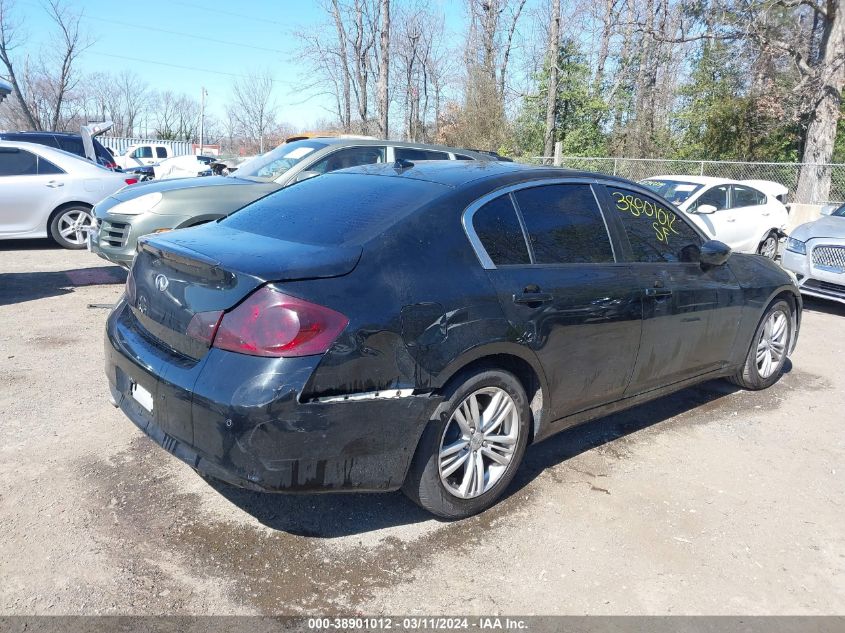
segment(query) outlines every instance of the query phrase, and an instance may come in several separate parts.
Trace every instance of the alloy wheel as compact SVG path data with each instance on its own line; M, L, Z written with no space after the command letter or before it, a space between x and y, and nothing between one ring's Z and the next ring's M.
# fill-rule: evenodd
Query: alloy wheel
M465 499L478 497L493 488L506 472L512 461L519 437L519 412L513 399L506 391L497 387L485 387L474 392L465 398L454 411L445 428L440 442L438 458L440 479L444 487L454 496Z
M780 369L785 357L789 334L789 321L787 315L780 311L773 311L766 320L756 350L756 362L757 370L761 378L767 379Z
M775 259L777 251L777 246L778 242L775 236L771 234L769 234L760 245L759 254L770 259Z
M60 216L58 222L58 231L60 236L69 243L75 245L84 245L87 239L87 235L93 228L93 217L88 211L81 209L69 209Z

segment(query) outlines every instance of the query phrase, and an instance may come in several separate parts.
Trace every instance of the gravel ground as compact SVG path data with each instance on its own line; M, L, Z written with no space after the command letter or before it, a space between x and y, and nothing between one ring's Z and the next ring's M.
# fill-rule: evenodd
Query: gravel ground
M37 241L0 244L0 614L299 614L311 613L435 614L845 614L845 370L845 306L808 301L801 338L788 375L767 392L748 393L718 381L573 429L531 448L508 498L483 515L453 524L434 521L400 495L268 496L207 483L147 439L110 404L101 360L105 308L120 296L123 273L86 252L68 252Z

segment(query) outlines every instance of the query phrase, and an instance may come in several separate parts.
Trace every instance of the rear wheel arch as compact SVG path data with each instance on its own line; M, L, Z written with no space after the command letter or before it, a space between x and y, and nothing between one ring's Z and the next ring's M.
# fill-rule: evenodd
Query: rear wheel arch
M541 427L548 422L544 415L548 408L548 385L544 372L536 359L530 359L530 355L518 347L496 345L480 350L475 350L449 365L439 376L437 393L446 393L464 382L469 376L488 369L496 369L506 371L512 374L518 379L526 393L531 411L532 418L530 426L531 432L529 443L540 433ZM431 418L439 416L441 412L439 406Z
M46 228L49 234L50 227L55 217L64 210L74 207L83 207L89 210L93 209L93 205L89 203L81 201L68 201L70 202L65 202L59 205L49 214L46 225Z

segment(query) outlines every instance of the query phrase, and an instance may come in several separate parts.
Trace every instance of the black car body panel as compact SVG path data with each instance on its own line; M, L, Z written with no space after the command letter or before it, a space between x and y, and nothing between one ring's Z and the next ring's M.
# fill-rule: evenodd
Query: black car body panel
M295 184L216 223L147 239L134 263L131 278L135 287L108 317L105 365L115 403L154 440L195 468L234 483L261 490L388 490L400 487L426 423L438 414L445 386L465 368L492 364L506 367L522 379L532 403L534 441L573 425L712 378L732 374L744 361L752 335L768 303L779 294L790 298L800 316L800 297L790 277L762 257L734 255L724 266L706 266L691 260L668 264L635 262L634 247L625 234L628 217L614 211L606 187L622 187L672 210L672 206L632 182L566 170L529 168L507 163L453 163L409 167L375 166L342 171ZM613 252L600 262L488 266L466 226L468 212L484 200L508 196L518 200L520 189L574 183L593 194ZM231 310L262 285L347 315L348 325L324 354L292 358L263 358L195 345L185 334L187 323L197 311ZM152 412L138 405L131 395L133 382L152 394ZM168 276L168 291L158 288L155 275ZM360 194L362 183L377 193L372 200ZM313 218L301 206L306 199L314 199ZM528 242L532 254L542 245Z

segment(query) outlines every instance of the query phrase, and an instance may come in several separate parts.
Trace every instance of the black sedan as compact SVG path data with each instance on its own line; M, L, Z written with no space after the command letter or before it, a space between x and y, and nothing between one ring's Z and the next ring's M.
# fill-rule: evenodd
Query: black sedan
M679 210L647 189L625 180L592 174L495 162L403 162L350 169L301 182L265 197L218 222L143 239L123 297L107 320L106 365L113 403L156 442L200 472L243 487L265 491L402 490L439 517L460 518L488 508L508 487L528 445L582 422L721 376L747 389L763 389L777 381L797 339L802 301L792 278L763 256L732 254L724 244L706 240Z

